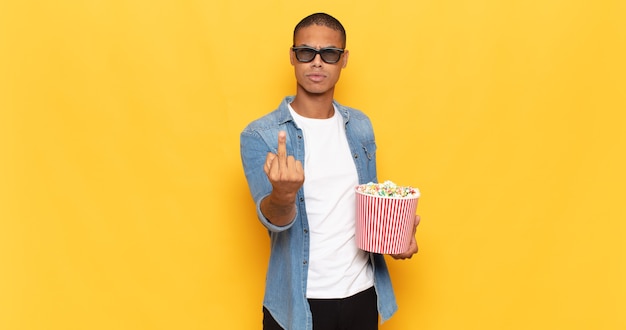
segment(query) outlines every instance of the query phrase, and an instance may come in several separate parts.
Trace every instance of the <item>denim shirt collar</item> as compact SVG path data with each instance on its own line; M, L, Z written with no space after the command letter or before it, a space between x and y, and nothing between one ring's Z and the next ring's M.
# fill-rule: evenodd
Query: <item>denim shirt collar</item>
M296 96L286 96L283 100L278 110L279 110L278 124L284 124L290 121L293 121L293 118L289 110L289 106L288 105L292 103ZM335 109L339 112L343 119L344 125L348 123L350 118L350 113L347 107L345 107L340 104L335 100L333 100L332 103Z

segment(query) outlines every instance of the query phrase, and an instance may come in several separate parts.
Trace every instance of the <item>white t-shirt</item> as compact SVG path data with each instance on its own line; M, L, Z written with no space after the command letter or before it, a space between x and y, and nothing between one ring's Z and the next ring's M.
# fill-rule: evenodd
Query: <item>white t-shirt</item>
M326 119L313 119L300 116L289 106L292 115L297 125L303 130L305 155L304 168L305 181L303 185L309 228L310 241L309 264L307 284L307 298L344 298L365 290L373 285L373 275L367 253L357 248L355 237L355 196L354 189L358 182L358 177L347 139L342 117L335 108L333 117Z

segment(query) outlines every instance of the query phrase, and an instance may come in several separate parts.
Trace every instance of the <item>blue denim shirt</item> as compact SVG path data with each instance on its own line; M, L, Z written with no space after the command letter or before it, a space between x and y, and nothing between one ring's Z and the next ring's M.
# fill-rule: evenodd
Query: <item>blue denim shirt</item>
M288 109L288 105L295 98L291 96L284 99L278 109L251 123L240 134L240 151L245 175L253 198L256 204L256 209L259 220L268 230L270 236L271 252L266 278L264 305L283 328L291 330L312 330L312 317L306 297L309 249L308 221L306 212L304 192L302 188L298 191L296 199L296 215L294 221L285 226L276 226L269 222L262 213L260 207L261 201L271 193L272 187L263 169L267 152L277 153L278 133L281 129L287 132L286 146L288 155L292 155L304 164L304 148L303 133L296 125ZM368 117L361 111L333 103L343 117L348 141L356 167L360 183L377 182L376 165L376 147L372 125ZM371 253L370 258L373 267L375 288L378 296L378 310L383 322L390 318L397 309L396 301L387 267L383 255Z

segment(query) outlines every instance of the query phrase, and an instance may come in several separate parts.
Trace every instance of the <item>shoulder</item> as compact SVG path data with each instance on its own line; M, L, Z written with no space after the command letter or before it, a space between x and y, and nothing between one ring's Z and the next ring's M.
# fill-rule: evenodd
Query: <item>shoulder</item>
M279 127L283 125L287 122L292 120L291 116L288 109L288 105L294 97L285 97L278 107L274 110L252 121L246 126L242 132L242 134L253 134L256 132L260 132L270 130L275 130Z
M371 121L368 115L362 111L358 109L346 106L341 105L335 102L335 104L340 113L342 114L346 128L349 134L355 134L361 136L370 136L367 138L372 138L373 132L373 126Z
M334 103L337 108L344 118L348 120L354 120L370 122L370 120L367 114L360 110L355 108L343 105L335 101L334 102Z
M260 117L250 122L244 129L242 133L251 133L251 132L267 130L275 127L278 125L280 116L279 116L281 110L277 109Z

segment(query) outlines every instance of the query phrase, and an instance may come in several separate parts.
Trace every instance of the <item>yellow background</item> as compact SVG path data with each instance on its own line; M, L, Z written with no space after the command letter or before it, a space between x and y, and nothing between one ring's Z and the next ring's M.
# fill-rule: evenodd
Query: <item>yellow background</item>
M256 218L239 160L239 133L248 122L275 108L283 96L296 92L288 54L294 24L312 12L325 11L339 18L347 28L350 60L338 86L337 100L368 112L374 123L379 146L379 179L420 187L422 195L418 209L423 218L417 237L422 251L410 261L389 261L400 310L382 329L626 329L626 212L624 207L626 127L626 6L624 1L519 0L365 1L135 1L20 1L0 0L0 329L260 329L262 293L268 252L268 237Z

